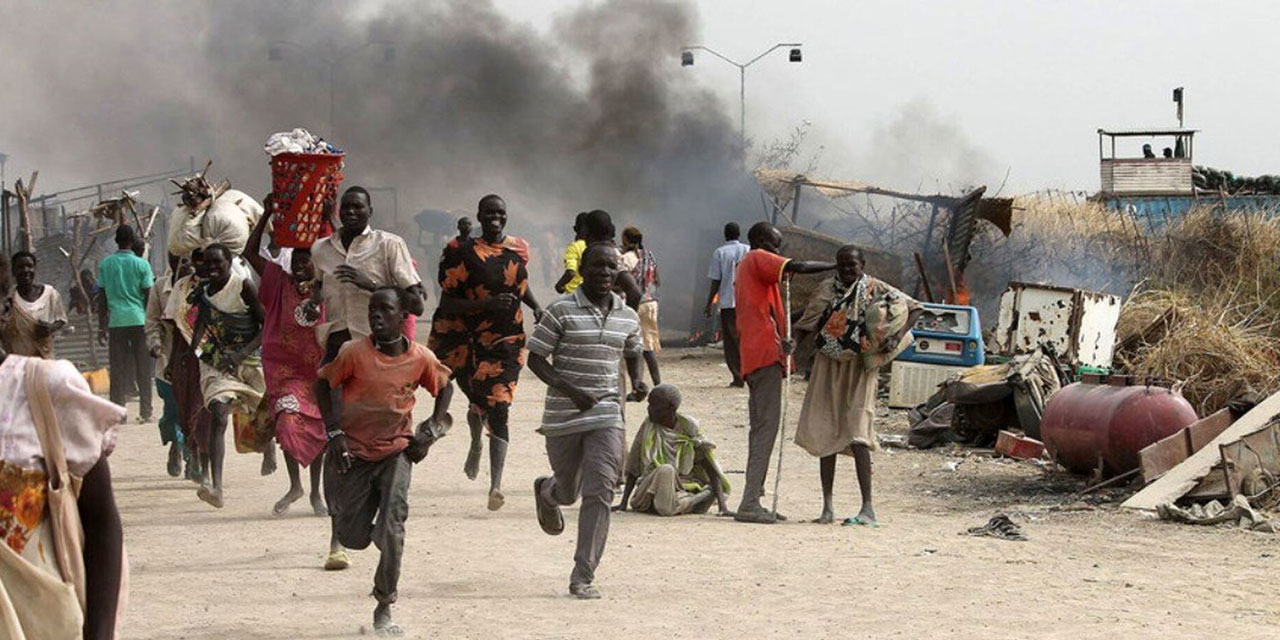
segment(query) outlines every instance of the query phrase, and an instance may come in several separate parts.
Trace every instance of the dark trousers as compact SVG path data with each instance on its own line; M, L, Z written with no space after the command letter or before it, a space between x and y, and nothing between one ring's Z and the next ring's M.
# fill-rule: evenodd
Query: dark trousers
M151 382L153 375L153 364L145 339L144 326L109 327L109 372L110 398L112 402L122 406L126 404L130 392L136 389L139 393L140 416L149 419L152 414L152 399Z
M411 479L412 465L401 452L381 461L371 462L353 458L350 469L342 474L337 473L335 456L325 457L324 484L325 496L338 540L343 546L352 549L365 549L372 543L380 550L380 557L374 580L373 594L379 603L394 603L397 598L397 588L402 562L408 506L407 498Z
M748 511L760 509L760 501L774 445L777 439L781 417L780 408L783 373L779 363L752 371L745 379L749 389L749 443L745 482L740 509Z
M588 585L594 581L594 574L606 546L610 521L610 513L616 482L622 465L624 433L622 429L606 428L586 432L546 438L546 449L553 474L551 480L543 484L543 499L559 505L571 505L581 494L574 568L570 580L570 585Z
M742 380L740 360L739 334L736 324L736 308L720 309L721 331L723 339L724 357L734 382L738 382Z

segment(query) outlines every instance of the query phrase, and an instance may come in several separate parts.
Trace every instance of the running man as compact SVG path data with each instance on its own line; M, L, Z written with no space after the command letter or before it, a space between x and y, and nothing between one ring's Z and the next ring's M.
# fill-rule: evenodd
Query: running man
M559 535L565 528L560 506L570 505L581 495L574 569L570 577L569 593L578 599L597 599L602 596L594 584L595 572L607 542L611 505L623 462L624 435L618 361L624 354L634 392L642 399L648 390L641 376L641 342L638 315L611 291L619 271L619 253L610 244L600 243L589 245L582 258L583 285L573 293L549 304L529 341L530 369L548 386L540 431L546 438L546 451L554 475L539 477L533 482L538 523L548 535Z

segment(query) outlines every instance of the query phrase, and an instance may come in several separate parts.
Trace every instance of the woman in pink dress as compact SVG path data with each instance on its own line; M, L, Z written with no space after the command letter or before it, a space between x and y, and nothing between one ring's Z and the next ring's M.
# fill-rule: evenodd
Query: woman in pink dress
M328 516L320 489L321 472L326 441L326 433L313 388L323 351L315 336L314 325L324 319L308 320L302 309L304 301L311 297L314 272L309 249L295 249L281 254L288 257L287 270L276 262L266 259L259 250L269 215L263 215L248 239L243 257L260 274L259 297L265 310L261 352L267 391L264 401L274 419L276 438L284 452L290 483L289 491L274 505L273 514L279 517L287 512L291 504L305 495L300 478L300 466L310 466L311 505L316 516Z

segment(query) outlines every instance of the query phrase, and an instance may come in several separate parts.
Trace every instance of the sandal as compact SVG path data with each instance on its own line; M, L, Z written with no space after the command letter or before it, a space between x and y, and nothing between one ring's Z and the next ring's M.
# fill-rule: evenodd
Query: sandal
M535 503L538 522L543 531L549 535L560 535L564 529L563 515L559 506L546 504L542 494L542 485L551 479L545 475L534 480Z

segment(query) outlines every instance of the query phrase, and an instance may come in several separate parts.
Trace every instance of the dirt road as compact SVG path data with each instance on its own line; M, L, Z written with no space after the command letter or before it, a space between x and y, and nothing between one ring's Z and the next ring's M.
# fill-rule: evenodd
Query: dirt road
M566 597L577 511L566 509L567 534L548 538L534 520L531 482L548 468L537 426L543 395L542 385L526 371L513 413L511 456L506 474L507 506L496 514L485 510L487 475L472 483L460 472L467 444L465 428L449 434L414 471L405 559L396 616L412 638L755 638L759 637L1124 638L1275 637L1280 614L1280 538L1231 530L1198 528L1144 520L1110 506L1063 501L1080 483L1025 464L936 452L883 450L875 454L879 529L807 524L820 508L816 461L792 444L786 447L780 509L792 522L771 526L746 525L709 515L670 519L628 513L616 516L597 582L606 598L582 603ZM219 512L196 500L194 485L168 477L154 424L125 426L112 462L132 567L132 586L124 633L125 638L346 638L369 632L375 550L356 553L353 568L336 574L321 571L329 527L300 501L285 518L271 518L270 507L286 488L284 469L265 479L257 474L261 457L229 454L225 508ZM719 455L739 492L746 445L746 391L724 388L729 375L714 352L664 351L664 377L684 389L685 409L719 445ZM1002 511L1012 514L1030 538L1026 543L957 535ZM836 478L838 516L857 511L857 493L851 460L841 459ZM803 383L795 388L791 422L798 413ZM420 395L418 412L425 415L431 404ZM964 460L954 472L946 462Z

